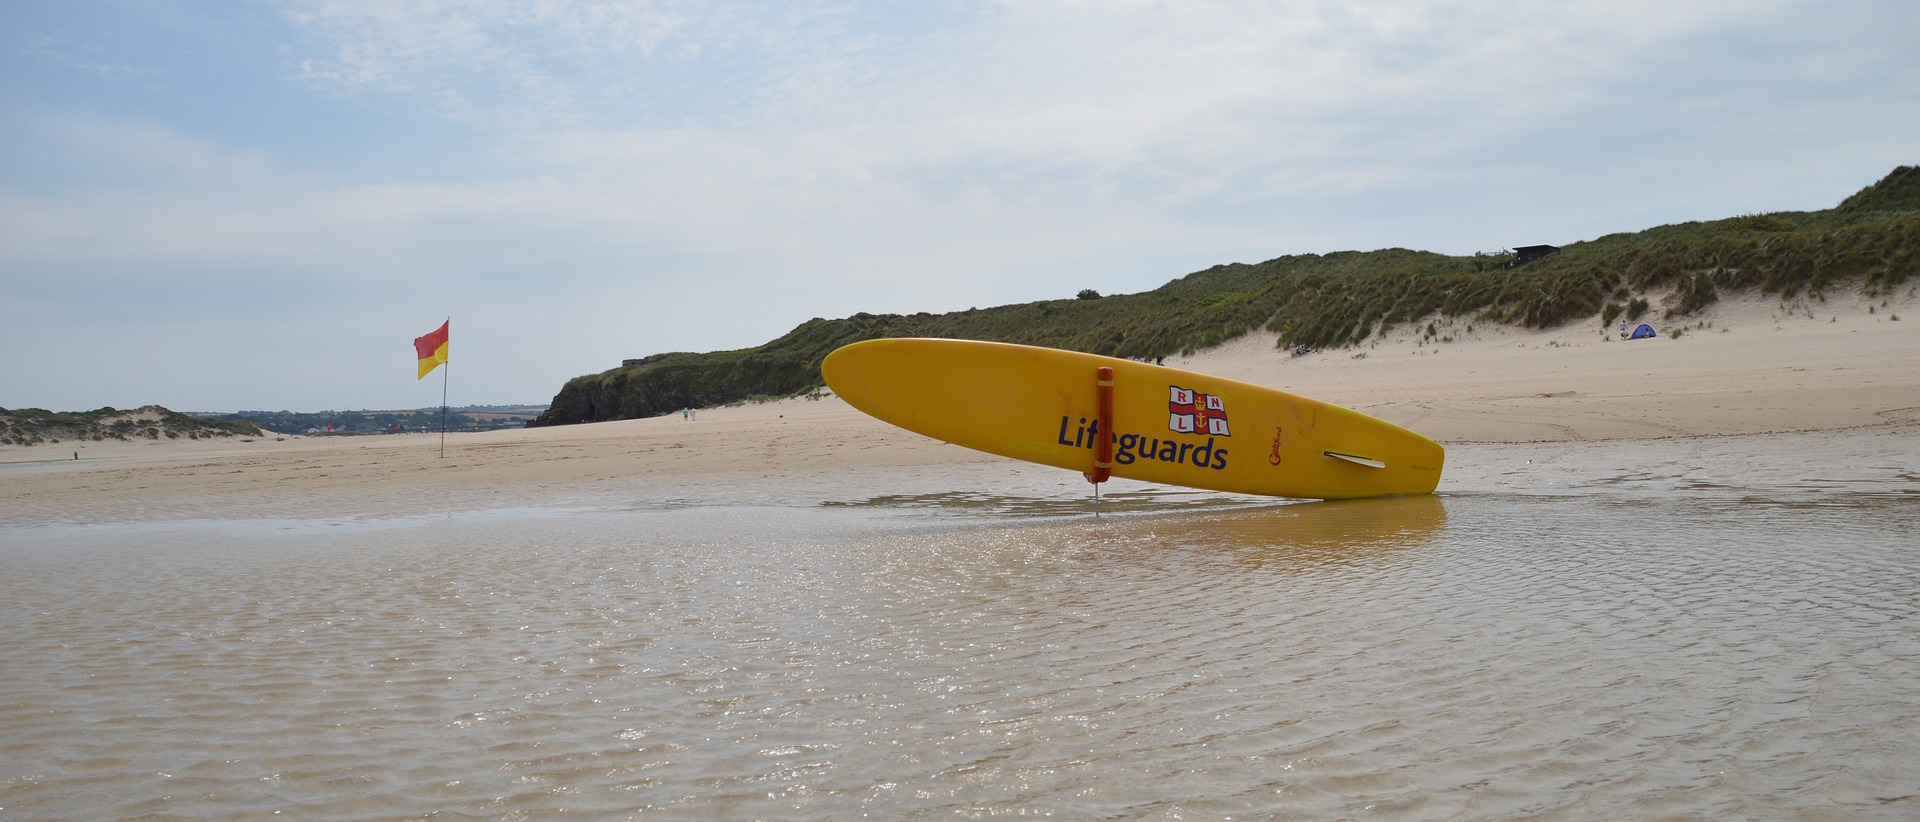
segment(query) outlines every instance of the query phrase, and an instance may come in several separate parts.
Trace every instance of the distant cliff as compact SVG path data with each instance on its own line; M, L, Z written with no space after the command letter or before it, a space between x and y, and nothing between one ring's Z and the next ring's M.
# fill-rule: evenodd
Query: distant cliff
M53 412L40 409L0 409L0 445L31 445L50 443L119 440L199 439L263 435L263 430L250 422L206 420L178 413L159 406L147 406L133 410L120 410L108 407L86 412Z
M1439 315L1495 324L1553 327L1579 321L1637 320L1652 307L1648 296L1662 294L1666 316L1687 315L1717 300L1720 294L1754 291L1786 297L1855 288L1870 295L1892 294L1920 271L1920 168L1904 166L1830 210L1743 215L1715 221L1682 223L1574 243L1523 263L1507 253L1452 256L1401 249L1283 257L1256 264L1221 265L1188 275L1146 293L1102 296L1088 288L1077 297L940 314L876 315L863 313L837 320L813 319L765 345L733 351L659 354L569 380L530 427L656 416L684 408L790 395L820 386L819 363L835 347L859 340L895 336L929 336L1033 344L1122 357L1155 357L1201 349L1264 327L1284 340L1326 347L1350 345L1393 327Z

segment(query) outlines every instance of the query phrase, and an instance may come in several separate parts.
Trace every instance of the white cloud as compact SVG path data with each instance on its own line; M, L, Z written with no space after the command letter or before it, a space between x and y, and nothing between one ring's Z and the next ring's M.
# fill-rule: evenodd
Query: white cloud
M682 38L691 18L675 2L515 2L407 3L343 0L295 0L288 14L319 51L298 57L299 77L325 93L385 95L415 103L451 120L481 129L522 131L582 122L600 107L619 107L645 97L658 70L647 64L700 53L700 43ZM658 54L666 43L679 46L668 54Z
M1733 54L1702 51L1716 37L1754 27L1753 20L1844 17L1822 6L1641 2L1569 7L1528 3L982 3L918 25L886 26L865 18L867 6L795 3L760 12L729 4L305 4L298 16L339 54L311 77L343 89L371 89L420 103L450 118L520 135L601 136L617 145L630 133L735 132L799 163L814 158L781 146L818 144L822 133L858 149L872 172L900 180L971 181L975 191L1069 185L1131 196L1165 197L1364 190L1434 161L1480 150L1506 133L1542 131L1635 107L1647 112L1696 105L1736 109L1764 98L1762 87L1700 86L1690 80Z
M74 42L42 32L26 32L15 30L6 36L10 49L28 55L39 61L80 71L106 81L140 81L152 78L158 73L153 67L106 61L99 58L100 48L96 45Z
M262 295L261 310L287 311L289 335L450 312L527 339L494 355L549 392L574 373L658 350L751 346L807 318L867 311L939 311L1097 290L1136 291L1215 263L1396 244L1464 254L1529 241L1565 242L1666 221L1773 208L1825 206L1920 151L1909 5L1635 2L1597 5L1441 2L1005 2L906 6L836 2L410 3L301 0L288 4L290 96L312 88L367 113L342 129L348 159L316 163L297 146L169 120L75 112L20 120L25 143L0 169L59 168L60 185L0 187L0 267L48 281L145 282L158 274L193 300L171 310L222 335L209 298L240 287ZM414 137L420 111L454 124L481 144L427 173L394 168L388 144ZM318 117L293 100L234 100L233 110L268 117ZM34 289L34 314L62 314L50 290ZM526 399L531 387L502 388L500 399Z

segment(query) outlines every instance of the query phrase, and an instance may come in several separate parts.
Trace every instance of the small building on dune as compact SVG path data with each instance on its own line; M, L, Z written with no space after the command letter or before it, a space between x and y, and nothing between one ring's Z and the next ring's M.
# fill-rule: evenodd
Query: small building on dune
M1548 245L1533 245L1529 246L1518 246L1513 249L1515 255L1514 264L1521 265L1542 258L1558 251L1559 247Z

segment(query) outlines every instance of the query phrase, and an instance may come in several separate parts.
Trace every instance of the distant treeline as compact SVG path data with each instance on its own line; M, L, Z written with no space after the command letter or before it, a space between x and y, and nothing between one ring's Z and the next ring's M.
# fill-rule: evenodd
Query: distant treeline
M1401 249L1283 257L1256 264L1217 265L1140 294L1103 296L1088 288L1074 298L940 314L878 315L862 313L840 320L814 319L764 346L733 351L659 354L568 381L532 426L650 417L676 410L793 395L820 387L819 364L826 354L846 343L879 337L920 336L1015 342L1136 359L1194 352L1262 328L1280 334L1282 342L1322 347L1348 346L1399 326L1437 316L1541 328L1593 320L1604 326L1656 310L1668 317L1689 315L1728 293L1752 292L1818 298L1845 288L1872 296L1891 295L1920 270L1920 168L1904 166L1830 210L1812 212L1777 212L1671 225L1579 242L1522 265L1507 253L1454 256Z
M32 445L51 443L116 440L165 440L244 436L257 436L263 433L257 425L243 421L216 421L189 416L158 406L146 406L138 409L122 410L109 407L83 412L55 412L42 409L0 409L0 445Z
M440 431L442 426L442 413L440 407L407 411L332 411L310 412L274 411L240 411L233 414L211 415L209 419L243 421L277 432L299 434L311 432L339 434L371 434L413 431ZM522 427L543 409L537 406L466 406L449 410L444 424L447 431L467 431Z

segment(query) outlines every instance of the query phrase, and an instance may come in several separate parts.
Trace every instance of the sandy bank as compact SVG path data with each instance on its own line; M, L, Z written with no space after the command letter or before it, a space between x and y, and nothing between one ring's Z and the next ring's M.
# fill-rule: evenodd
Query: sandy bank
M1920 431L1920 299L1883 305L1855 299L1787 307L1772 299L1726 301L1651 340L1623 341L1594 325L1539 331L1469 328L1466 322L1402 329L1358 347L1295 358L1274 349L1271 335L1254 335L1166 364L1264 384L1355 408L1419 431L1450 446L1444 493L1465 483L1502 482L1504 466L1586 450L1600 462L1646 449L1645 441L1686 437L1697 451L1715 437L1767 435L1759 446L1781 473L1836 450L1865 455L1891 452L1890 471L1920 471ZM951 485L1085 489L1076 476L967 451L890 427L829 398L705 410L691 423L677 416L568 427L451 435L441 456L439 435L321 438L270 436L243 441L67 443L0 449L0 524L240 517L381 517L592 499L638 505L814 501Z
M1424 327L1406 327L1352 349L1333 350L1296 358L1271 351L1273 335L1251 335L1218 349L1167 363L1272 386L1355 408L1447 442L1528 442L1825 431L1920 423L1920 311L1855 298L1784 306L1775 298L1723 301L1681 325L1652 321L1662 332L1656 339L1621 341L1616 332L1590 323L1543 331L1472 328L1467 321L1439 322L1435 338L1424 338Z

